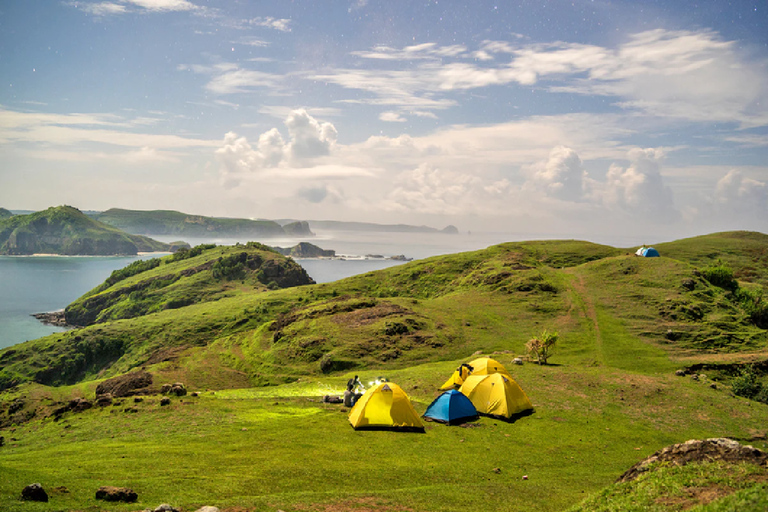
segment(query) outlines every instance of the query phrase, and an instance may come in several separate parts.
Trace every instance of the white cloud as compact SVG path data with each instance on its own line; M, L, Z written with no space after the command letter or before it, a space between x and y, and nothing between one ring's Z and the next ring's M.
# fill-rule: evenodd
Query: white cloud
M71 4L79 8L83 11L94 16L105 16L125 13L127 10L125 6L109 2L102 2L98 3L86 4L88 3L79 4L75 3Z
M337 138L337 131L331 123L319 123L303 109L299 109L292 112L285 122L292 140L289 146L289 150L292 156L298 159L309 159L321 156L328 155Z
M216 145L216 141L212 141L161 134L137 133L134 129L146 127L152 118L140 117L132 120L119 117L113 114L85 114L81 113L67 114L29 113L0 109L0 144L30 143L39 144L45 149L51 146L69 146L74 151L82 150L82 143L93 143L104 144L120 147L170 149L205 147Z
M714 204L717 211L721 214L758 217L764 221L768 215L768 183L744 177L740 171L732 170L717 182L714 195Z
M264 175L265 171L281 168L280 175L284 177L343 177L361 174L361 170L344 164L325 164L314 162L317 158L329 155L336 142L337 132L333 124L326 122L320 123L303 109L291 111L285 121L290 139L287 143L276 127L261 134L254 149L246 137L240 137L234 132L227 133L221 146L215 153L222 165L222 174L226 183L231 186L238 184L241 176L256 173ZM296 169L308 168L299 172ZM366 175L371 174L365 170Z
M578 155L573 149L563 146L558 146L551 151L548 160L541 162L533 167L534 173L529 183L535 190L539 190L549 196L566 201L579 201L584 200L587 174Z
M282 19L270 17L257 17L245 21L244 24L252 26L258 26L272 29L284 32L290 32L291 30L290 26L291 20L289 19Z
M400 48L378 46L366 51L356 51L351 54L368 60L368 69L338 69L311 75L307 78L336 84L344 88L369 92L375 97L348 99L349 102L430 110L449 108L458 104L449 92L511 84L526 86L537 84L551 91L614 97L616 106L662 119L702 122L735 122L747 127L768 125L768 62L757 60L738 48L736 42L723 40L717 33L705 30L693 31L656 29L631 35L627 41L614 47L558 42L545 44L496 41L484 41L476 51L461 45L440 46L432 42ZM391 61L375 70L376 61ZM493 59L495 54L509 60ZM405 69L392 69L393 63Z
M186 0L121 0L124 2L132 4L141 7L150 11L189 11L198 9L198 6Z
M280 80L280 77L272 74L252 70L242 69L226 70L212 79L206 86L206 89L217 94L229 94L251 92L250 90L256 88L274 88Z
M383 112L379 115L379 119L386 122L404 122L408 121L399 114L400 113L388 111L387 112Z
M663 158L663 152L653 148L645 149L639 149L635 148L629 152L630 166L625 168L615 164L611 165L607 175L603 197L604 204L612 209L623 212L637 219L646 219L652 221L665 221L670 222L679 220L680 214L674 205L672 192L664 183L660 170L660 162Z

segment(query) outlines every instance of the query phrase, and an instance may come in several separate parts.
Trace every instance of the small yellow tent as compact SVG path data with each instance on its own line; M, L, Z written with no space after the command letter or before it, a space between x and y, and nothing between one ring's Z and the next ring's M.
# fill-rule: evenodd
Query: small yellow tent
M440 390L448 390L457 388L462 385L467 376L471 373L471 365L462 364L452 375L440 388Z
M495 360L487 357L483 357L474 360L467 364L473 368L471 375L488 375L496 373L501 373L511 377L510 373L507 370L502 364Z
M459 391L467 396L476 408L479 413L488 415L497 416L509 419L514 415L533 409L533 405L520 387L508 374L496 373L489 375L473 375L468 376Z
M413 407L406 393L396 384L389 382L382 382L369 390L359 399L350 412L349 420L354 429L371 428L396 428L410 430L424 430L423 424Z

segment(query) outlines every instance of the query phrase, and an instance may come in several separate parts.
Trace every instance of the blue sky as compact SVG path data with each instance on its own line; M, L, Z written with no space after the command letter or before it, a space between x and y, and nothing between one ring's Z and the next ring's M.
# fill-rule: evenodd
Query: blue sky
M713 0L697 2L607 1L285 1L113 0L7 2L0 6L0 206L11 209L40 209L65 203L84 209L169 209L214 216L351 220L419 224L582 238L640 232L658 240L730 229L768 230L768 3Z

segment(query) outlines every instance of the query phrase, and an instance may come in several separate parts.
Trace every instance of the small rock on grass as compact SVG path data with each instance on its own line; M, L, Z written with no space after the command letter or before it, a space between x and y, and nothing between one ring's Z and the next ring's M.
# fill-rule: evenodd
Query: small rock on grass
M138 496L132 489L120 487L106 486L102 486L97 491L95 497L97 499L107 501L120 501L128 503L137 502Z
M220 509L214 506L204 506L195 511L196 512L220 512Z
M44 502L48 502L48 496L46 492L40 483L34 483L25 487L22 491L22 499L32 501Z
M165 503L160 505L154 509L154 512L179 512L178 510L169 504Z

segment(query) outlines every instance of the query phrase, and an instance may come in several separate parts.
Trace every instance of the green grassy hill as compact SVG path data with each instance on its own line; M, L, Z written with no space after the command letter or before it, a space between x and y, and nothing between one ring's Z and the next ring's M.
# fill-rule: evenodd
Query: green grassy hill
M69 324L83 326L126 318L133 318L168 309L176 309L196 303L213 301L245 293L253 293L267 290L315 283L302 267L262 244L251 242L245 245L218 247L213 244L198 246L189 250L181 250L170 256L135 262L127 267L116 271L101 285L82 296L65 309L65 318Z
M231 511L292 510L566 510L612 483L627 467L664 446L694 438L729 437L767 449L768 405L733 395L732 382L750 364L768 360L768 333L755 316L768 270L763 260L739 256L758 247L764 235L724 233L657 246L663 258L637 258L628 251L580 241L539 241L501 244L484 250L425 259L331 283L266 291L250 280L210 300L118 320L108 316L90 326L0 350L0 421L18 426L0 432L12 441L0 451L0 467L8 477L0 483L0 507L19 506L18 510L48 510L14 498L27 483L42 481L71 491L56 496L56 510L80 510L96 506L110 510L133 510L170 502L190 510L209 503ZM426 435L353 431L341 407L320 402L321 395L340 393L350 375L359 374L364 382L383 375L404 387L421 414L456 366L480 354L490 354L507 366L534 403L536 413L513 423L484 418L465 428L428 424ZM154 376L155 386L180 381L202 395L177 399L163 408L157 396L55 418L52 412L72 397L92 397L100 380L143 367ZM132 294L135 285L165 276L170 269L194 268L221 247L180 262L168 261L112 283L79 300L80 304L103 293ZM511 365L513 357L526 357L525 341L547 329L561 335L550 365ZM97 486L129 485L139 492L142 506L108 506L91 500ZM768 472L757 468L720 495L721 499L738 490L748 495ZM164 460L162 471L147 470L148 460ZM714 277L743 276L749 267L749 280L719 280ZM768 387L758 364L751 375ZM680 510L665 500L660 510ZM704 480L716 471L698 468ZM194 481L195 486L178 486L179 480ZM638 492L636 488L622 487L620 493ZM724 247L721 255L708 246Z
M113 208L97 215L96 220L131 233L153 235L177 235L181 237L232 236L265 237L292 236L312 236L307 223L300 221L290 223L282 226L274 221L207 217L166 210L142 211Z
M67 206L60 206L27 215L17 215L0 220L0 254L9 255L27 255L41 253L67 255L134 255L140 252L170 251L171 246L143 236L129 234L94 220L84 214L75 208Z

